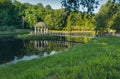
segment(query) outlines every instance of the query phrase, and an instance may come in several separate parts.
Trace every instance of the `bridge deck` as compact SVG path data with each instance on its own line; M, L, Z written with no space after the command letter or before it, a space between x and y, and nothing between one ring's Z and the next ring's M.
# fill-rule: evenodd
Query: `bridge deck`
M95 36L95 32L93 31L50 31L47 33L37 33L31 32L31 34L36 35L44 35L57 36L67 36L70 37L68 36L73 37L81 37L86 38L84 37L94 38Z

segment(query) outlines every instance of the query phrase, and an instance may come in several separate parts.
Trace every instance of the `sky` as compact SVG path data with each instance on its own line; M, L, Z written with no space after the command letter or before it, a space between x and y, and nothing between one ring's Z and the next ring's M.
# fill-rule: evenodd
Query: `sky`
M33 4L41 3L45 6L48 5L52 5L50 6L54 9L58 9L61 8L61 0L16 0L22 2L22 3L26 3L27 2Z
M48 5L52 5L50 6L54 9L58 9L61 8L62 4L61 6L61 0L16 0L23 3L27 3L34 4L41 3L45 6ZM104 4L108 1L106 0L102 0L102 2L100 6L96 9L95 9L94 13L97 13L99 10L102 4Z

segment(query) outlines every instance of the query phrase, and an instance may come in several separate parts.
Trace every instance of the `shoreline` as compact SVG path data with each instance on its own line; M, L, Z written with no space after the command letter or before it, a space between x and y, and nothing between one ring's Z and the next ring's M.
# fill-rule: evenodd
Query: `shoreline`
M118 79L120 78L119 73L120 73L119 71L120 63L119 65L120 55L120 47L119 49L120 42L118 37L110 36L109 36L101 38L93 39L87 43L85 44L77 45L62 53L54 55L53 56L39 59L32 60L30 61L20 62L14 65L9 65L4 67L0 67L0 72L1 78L6 79L35 79L33 78L40 79L55 79L53 78L62 79L85 79L89 78L96 79L102 79L106 78L106 79L110 78L111 79L113 78ZM111 74L111 75L108 73L109 71ZM7 74L4 74L5 73Z

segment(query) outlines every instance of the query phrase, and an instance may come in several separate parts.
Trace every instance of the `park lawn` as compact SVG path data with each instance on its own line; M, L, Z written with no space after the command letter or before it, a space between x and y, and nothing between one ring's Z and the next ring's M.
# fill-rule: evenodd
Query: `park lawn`
M26 61L20 62L16 64L8 65L4 67L0 67L0 79L120 79L120 38L111 36L107 36L109 37L98 38L94 39L89 42L85 44L81 44L77 45L72 48L70 48L62 53L47 57L37 59L29 61Z

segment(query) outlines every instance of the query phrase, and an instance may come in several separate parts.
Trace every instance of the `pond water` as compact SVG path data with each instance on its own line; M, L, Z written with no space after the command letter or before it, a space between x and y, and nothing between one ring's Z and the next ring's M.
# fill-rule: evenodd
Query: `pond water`
M64 50L69 49L67 48L71 47L80 42L80 39L79 42L75 42L75 41L73 42L73 39L74 41L76 39L64 38L66 39L61 38L63 39L62 41L60 37L60 40L24 40L18 39L14 37L0 37L0 65L15 63L21 61L31 60L34 59L42 57L44 57L52 55L59 53ZM72 40L72 42L70 41L71 40ZM78 40L77 38L76 40Z

